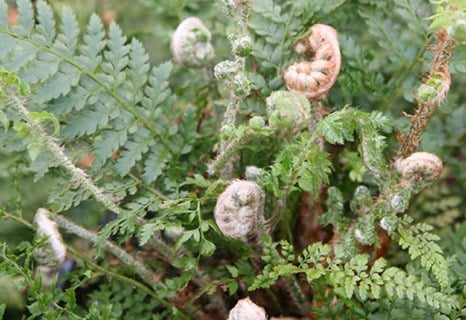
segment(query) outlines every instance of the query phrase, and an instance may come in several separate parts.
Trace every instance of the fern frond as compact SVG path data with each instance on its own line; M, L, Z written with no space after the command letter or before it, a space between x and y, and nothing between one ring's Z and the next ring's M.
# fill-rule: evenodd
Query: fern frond
M134 135L132 140L127 142L125 145L125 149L121 152L118 160L115 165L115 169L117 173L121 176L125 176L137 162L141 160L143 155L148 151L151 144L152 138L149 131L144 129L145 128L140 128Z
M387 262L383 258L376 261L370 269L369 264L369 256L365 254L356 254L346 262L336 258L328 258L332 248L329 244L315 243L311 244L297 259L299 264L294 264L295 256L288 248L292 247L281 244L282 250L277 250L277 245L265 240L264 255L263 259L266 263L262 274L257 276L249 290L268 287L277 281L279 277L286 277L301 273L305 275L308 282L313 284L321 280L331 285L335 294L343 299L350 299L354 297L363 302L386 297L393 302L397 300L406 298L410 301L417 299L420 303L424 303L437 310L457 308L458 302L456 296L445 293L427 285L421 280L396 267L386 268Z
M50 46L55 39L56 34L54 14L50 6L45 3L43 0L37 2L37 18L38 22L36 28L39 34L35 37L38 41L42 41L45 46Z
M281 197L297 189L297 186L303 190L311 192L313 198L317 197L317 191L318 187L321 182L327 182L330 171L331 164L327 157L327 153L320 151L316 145L312 145L311 139L304 135L299 138L295 143L291 143L285 147L277 157L269 172L265 171L259 176L259 180L262 186L273 191L277 197Z
M342 144L345 140L349 141L353 141L355 133L358 133L360 142L359 150L366 166L374 177L380 183L383 179L386 174L386 161L383 156L383 151L386 146L385 137L377 132L379 129L389 124L388 119L380 113L376 112L370 113L363 112L354 108L345 108L331 114L319 122L316 132L319 135L323 135L328 142L335 144Z
M182 114L173 111L174 97L168 87L168 80L172 67L170 62L150 69L149 58L140 41L134 39L129 42L115 23L110 24L107 34L99 17L95 14L91 16L85 32L81 35L76 18L72 10L65 6L62 11L60 22L56 24L52 8L43 0L36 3L36 18L31 1L23 0L18 2L19 17L17 26L8 27L5 0L0 0L0 65L7 70L17 72L23 80L31 86L30 105L34 108L44 108L58 116L63 124L59 137L73 145L85 144L91 146L94 163L89 172L97 172L106 166L108 175L114 173L123 177L137 166L137 171L144 172L144 182L151 183L161 175L165 164L176 155L184 154L192 138L178 138L175 134L179 129L175 122ZM94 176L97 180L105 176ZM189 118L194 123L196 118Z
M449 266L447 261L444 257L441 247L436 242L441 239L436 235L429 232L433 229L433 227L424 223L420 223L412 225L409 224L410 218L405 218L397 230L399 235L397 241L403 249L407 249L412 259L419 259L421 265L426 271L431 272L440 285L442 289L450 288L449 271Z

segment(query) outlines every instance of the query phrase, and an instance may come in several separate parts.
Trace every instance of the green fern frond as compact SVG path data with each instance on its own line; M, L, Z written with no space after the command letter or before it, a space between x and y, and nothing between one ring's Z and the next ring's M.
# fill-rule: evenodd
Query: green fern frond
M63 7L60 22L56 24L52 8L43 0L36 2L36 17L30 0L18 1L18 25L9 27L7 21L7 4L2 0L0 4L0 39L2 43L0 50L0 66L9 71L14 71L32 87L28 102L31 108L46 109L58 116L63 125L59 137L73 145L88 145L94 159L93 167L88 171L96 173L106 167L106 175L118 174L122 178L136 167L147 184L153 182L163 173L164 165L175 156L185 153L193 138L179 139L175 134L180 128L174 123L183 113L173 112L174 98L168 86L168 80L172 67L169 62L150 69L149 58L140 41L132 39L129 43L118 26L112 22L106 32L100 18L95 14L91 16L85 32L81 35L75 15L67 6ZM101 179L106 176L99 173L94 179ZM59 208L68 208L69 204L65 204ZM195 122L196 118L191 117L189 121ZM46 168L42 168L41 172L47 172Z
M405 217L397 230L399 235L397 241L403 249L407 249L412 259L419 259L421 265L426 271L431 272L440 285L442 289L450 288L450 282L448 274L449 265L444 257L441 247L436 242L441 239L436 235L429 232L434 228L426 223L421 223L410 225L412 221L409 217Z
M292 247L281 242L280 246L283 250L276 250L278 245L266 240L263 259L266 263L262 274L257 276L249 290L255 290L259 288L267 288L277 281L279 277L289 277L302 272L309 283L314 284L322 279L333 287L334 293L343 299L351 299L355 297L361 301L382 299L386 297L392 301L405 298L412 301L416 298L418 302L424 303L437 310L457 308L458 302L456 296L445 293L427 285L421 280L396 267L386 268L387 262L384 258L375 261L371 268L369 264L369 256L365 254L356 254L346 262L337 258L331 259L329 255L332 249L329 244L313 243L297 258L298 264L296 265Z
M331 114L318 123L316 134L324 136L329 143L336 144L342 144L346 141L353 141L355 132L358 134L360 142L359 151L364 161L365 165L379 183L386 174L386 161L383 156L383 151L386 146L385 137L377 132L382 128L390 124L388 119L379 112L366 113L356 109L347 107Z
M317 191L318 187L321 182L327 182L331 164L327 157L327 153L320 151L318 146L312 144L312 140L305 135L300 137L295 143L288 144L276 158L274 164L271 166L270 171L264 171L259 178L260 183L265 187L273 191L277 197L282 196L291 192L297 190L297 186L303 190L312 192L313 198L317 197Z

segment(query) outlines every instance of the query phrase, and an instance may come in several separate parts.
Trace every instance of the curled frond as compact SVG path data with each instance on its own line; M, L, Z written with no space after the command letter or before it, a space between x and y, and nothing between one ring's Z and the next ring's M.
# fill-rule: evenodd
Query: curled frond
M49 218L49 211L40 207L37 211L34 219L37 226L37 236L48 238L44 246L35 250L34 256L39 265L55 268L62 264L65 259L66 253L66 248L63 242L61 235L58 230L56 223Z
M226 236L242 240L246 242L251 238L257 237L264 225L263 211L265 196L264 192L256 182L241 180L235 180L218 198L214 213L216 223L223 234Z
M309 29L309 36L298 42L295 46L295 50L299 53L312 57L312 61L303 61L292 64L284 73L284 77L286 85L289 90L298 92L304 94L308 98L314 100L320 100L326 97L328 92L335 82L340 70L341 62L341 56L338 41L337 31L328 25L320 24L316 24Z
M290 136L299 133L308 123L310 116L310 105L306 98L303 95L292 92L284 91L274 91L266 100L268 119L270 127L281 136Z
M234 308L230 310L228 320L266 320L267 318L264 308L258 306L247 297L238 301Z
M214 55L214 50L210 42L211 38L211 33L200 19L195 17L189 17L181 22L173 35L171 43L171 50L175 61L180 64L188 67L197 68L203 67L210 62Z
M435 155L427 152L417 152L412 154L408 157L404 159L397 162L397 170L402 175L402 179L413 183L420 180L427 182L431 182L437 179L440 175L442 171L443 167L442 160Z

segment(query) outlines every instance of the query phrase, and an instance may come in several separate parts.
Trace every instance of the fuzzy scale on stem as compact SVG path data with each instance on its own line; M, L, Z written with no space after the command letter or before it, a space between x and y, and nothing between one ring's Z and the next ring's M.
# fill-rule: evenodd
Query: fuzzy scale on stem
M240 107L241 101L250 94L252 84L247 73L245 70L246 58L252 51L252 42L247 28L250 10L250 1L246 0L240 0L236 1L226 1L226 10L235 22L236 26L235 32L230 34L229 38L232 48L234 59L221 62L215 66L214 73L218 80L223 80L228 88L229 94L227 107L224 113L221 128L229 126L234 127L236 122L236 115ZM231 178L233 171L233 162L240 142L239 139L230 140L221 138L219 144L219 148L217 156L213 163L209 168L209 174L220 174L225 179ZM249 139L244 136L245 140Z
M253 132L250 128L246 128L242 135L240 137L236 137L229 141L222 145L219 153L215 159L208 166L208 174L212 175L220 173L223 173L223 175L228 176L224 171L230 171L224 169L229 165L231 160L234 156L240 147L248 143L254 136Z

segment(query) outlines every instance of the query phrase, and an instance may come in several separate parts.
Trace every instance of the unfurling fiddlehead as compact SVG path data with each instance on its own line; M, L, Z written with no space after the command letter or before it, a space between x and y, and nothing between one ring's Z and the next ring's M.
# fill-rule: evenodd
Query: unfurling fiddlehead
M421 182L430 183L436 180L440 175L442 171L443 167L442 160L435 155L427 152L417 152L412 154L408 157L396 163L396 170L401 174L402 179L412 184L417 182Z
M292 92L284 91L274 91L266 100L266 104L269 124L272 130L285 137L297 134L308 124L310 116L310 105L307 99L303 95Z
M176 62L187 67L196 68L200 68L206 66L212 59L214 55L214 50L210 42L211 38L211 34L201 20L195 17L189 17L180 23L172 37L171 44L171 49L175 62Z
M260 240L263 232L264 224L264 219L263 215L265 196L264 192L256 182L243 180L234 180L218 198L214 213L215 220L220 230L225 236L239 239L245 242L252 239Z
M263 320L268 319L265 310L261 307L258 306L247 297L238 301L234 308L230 310L229 316L227 320Z
M312 100L321 100L325 98L328 92L335 82L340 70L341 62L341 56L338 41L338 36L336 30L327 25L321 24L316 24L309 29L310 34L295 45L295 51L302 54L312 57L312 61L302 61L292 64L284 73L285 82L288 89L303 94L308 98Z
M454 50L457 44L456 40L451 37L445 30L442 29L437 32L437 43L430 47L433 57L429 71L417 91L417 95L418 107L414 115L406 115L411 121L411 125L408 132L403 138L397 152L396 159L404 158L413 153L417 148L421 140L421 137L429 122L434 112L446 97L450 87L451 79L449 69L449 64Z

